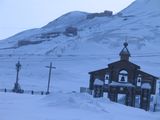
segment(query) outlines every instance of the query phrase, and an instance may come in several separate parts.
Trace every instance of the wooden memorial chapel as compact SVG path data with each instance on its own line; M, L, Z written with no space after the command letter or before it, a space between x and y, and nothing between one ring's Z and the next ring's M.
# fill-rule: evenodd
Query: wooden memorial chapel
M154 95L156 91L156 82L158 78L152 75L141 70L140 71L140 66L137 65L129 61L130 56L131 56L129 51L127 47L128 45L128 43L126 42L124 43L124 47L121 51L119 55L120 55L120 59L119 61L108 64L108 68L106 68L90 72L88 73L90 74L89 89L94 91L94 97L102 97L104 92L108 92L108 98L112 101L117 102L118 96L118 94L124 94L125 96L125 105L130 106L135 106L135 100L136 96L140 96L140 108L141 108L147 111L150 109L150 99L151 95Z

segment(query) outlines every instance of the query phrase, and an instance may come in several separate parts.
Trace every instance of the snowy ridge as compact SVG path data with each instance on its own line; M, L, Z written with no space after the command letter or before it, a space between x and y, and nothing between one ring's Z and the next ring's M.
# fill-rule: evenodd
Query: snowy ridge
M143 13L152 12L157 12L159 11L156 11L160 9L160 1L158 0L135 0L137 1L133 2L133 4L132 4L128 7L123 11L125 14L125 10L129 13L130 12L135 13L133 12L137 13L140 13L145 12Z
M36 54L34 53L41 54L62 55L71 54L78 55L79 53L80 50L82 55L86 50L85 54L95 54L95 52L99 54L104 52L102 51L107 51L114 52L110 50L113 48L119 50L121 45L125 40L126 36L129 43L134 52L137 48L141 54L148 51L153 52L157 51L157 54L160 50L156 47L158 47L160 35L160 23L157 21L160 21L160 14L159 5L160 5L158 0L137 0L132 4L128 7L116 15L103 17L96 17L92 19L87 19L87 15L90 13L79 12L77 11L68 13L53 21L41 28L25 31L7 39L0 42L1 47L0 52L1 54L5 53L12 54ZM66 36L65 32L68 27L73 27L77 29L77 34L70 37ZM91 50L87 51L89 47ZM94 49L96 45L96 51Z
M67 26L73 26L79 24L85 20L86 18L86 16L88 13L77 11L73 11L75 12L66 13L68 14L63 15L55 20L49 23L43 27L43 29L47 29L48 31L48 29L52 30L53 28L53 31L56 27L56 29L60 29L61 27L61 29Z

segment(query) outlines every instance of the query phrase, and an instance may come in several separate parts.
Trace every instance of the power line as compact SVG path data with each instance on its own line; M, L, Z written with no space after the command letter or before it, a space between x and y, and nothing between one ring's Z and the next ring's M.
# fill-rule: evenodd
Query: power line
M91 59L95 58L97 59L101 58L99 59L103 58L106 59L104 58L109 59L115 59L119 58L119 56L115 54L97 55L79 55L81 56L77 55L73 56L69 55L65 55L63 56L62 54L62 57L58 57L49 55L50 56L44 55L35 55L37 54L31 55L26 55L22 54L12 55L12 56L4 54L0 54L0 61L3 62L14 62L19 60L25 62L42 62L44 61L45 63L45 60L51 60L66 61L70 61L78 59L83 58L83 60ZM148 53L150 54L137 54L137 55L135 54L130 57L132 58L143 58L156 57L160 57L160 54L152 54Z

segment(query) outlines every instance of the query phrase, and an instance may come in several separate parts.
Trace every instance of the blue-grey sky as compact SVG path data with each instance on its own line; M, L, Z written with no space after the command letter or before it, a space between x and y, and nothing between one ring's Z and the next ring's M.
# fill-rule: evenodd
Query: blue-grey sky
M72 11L76 11L95 12L101 12L105 10L111 10L115 13L123 9L129 5L130 3L134 1L135 0L0 0L0 39L3 39L13 35L24 30L34 28L38 28L44 26L44 25L65 13Z

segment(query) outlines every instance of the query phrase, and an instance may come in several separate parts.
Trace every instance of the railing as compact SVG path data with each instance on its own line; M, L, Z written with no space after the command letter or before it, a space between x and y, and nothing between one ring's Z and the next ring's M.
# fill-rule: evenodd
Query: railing
M48 94L44 91L40 91L28 90L22 90L18 92L14 92L13 89L9 89L3 88L5 89L0 89L0 92L9 93L14 93L25 94L38 95L46 95Z

